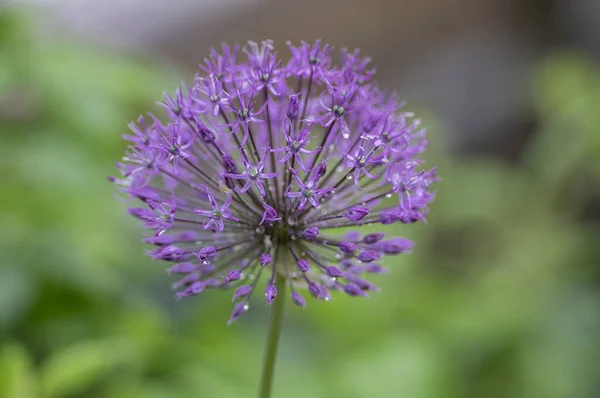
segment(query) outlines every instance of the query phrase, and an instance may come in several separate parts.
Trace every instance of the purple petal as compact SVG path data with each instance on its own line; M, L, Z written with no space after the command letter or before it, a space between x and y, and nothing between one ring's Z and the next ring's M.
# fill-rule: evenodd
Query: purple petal
M410 252L413 246L413 242L405 238L396 237L382 243L381 245L383 253L391 255Z
M349 220L354 221L359 221L366 217L369 213L369 208L362 206L357 206L354 206L347 211L346 216Z
M297 263L298 269L302 272L308 272L310 269L310 264L307 260L301 259L297 261Z
M240 298L248 296L252 291L253 290L251 286L245 285L241 285L243 286L238 287L233 296L232 302Z
M228 322L229 325L233 323L235 321L249 309L249 306L244 302L240 302L235 305Z
M303 296L299 293L295 291L294 290L291 294L292 301L297 305L303 308L305 308L306 304L306 302Z
M341 241L338 246L342 252L349 254L352 253L358 249L357 245L352 242L346 241Z
M265 291L265 295L267 303L268 304L270 305L273 301L275 298L277 294L277 290L275 286L273 284L269 284L266 289Z
M225 282L231 282L237 280L241 277L241 272L238 270L232 270L225 276L224 281Z
M364 237L363 240L366 244L373 244L379 241L385 237L387 235L383 233L371 233L373 234L369 234Z
M336 278L341 277L344 275L342 271L338 268L334 266L333 266L326 268L326 274L331 277Z
M170 274L174 273L178 273L187 274L194 271L197 267L197 266L189 262L183 262L185 263L180 263L173 266L166 271Z
M215 247L213 246L209 246L202 248L198 253L198 258L203 262L207 262L214 258L217 252Z
M351 283L347 283L349 284L345 284L343 288L345 293L346 293L351 296L359 296L368 297L368 296L364 291L360 289L360 287L355 284Z
M379 260L380 256L378 252L372 251L371 250L367 250L362 252L358 255L358 259L362 262L366 263L374 261Z
M313 240L317 237L319 233L319 229L316 227L309 227L304 230L304 238L309 241Z
M272 257L267 253L263 253L260 257L260 265L263 266L264 266L271 263L272 261Z

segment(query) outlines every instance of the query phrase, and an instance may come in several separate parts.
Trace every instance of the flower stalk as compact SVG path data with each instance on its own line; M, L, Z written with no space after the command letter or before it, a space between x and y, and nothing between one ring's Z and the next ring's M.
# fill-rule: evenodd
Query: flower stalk
M270 398L271 394L274 377L274 373L282 327L285 310L285 300L275 300L271 307L269 325L262 373L258 397L261 398ZM275 286L279 294L285 297L286 281L285 276L278 274L275 279Z

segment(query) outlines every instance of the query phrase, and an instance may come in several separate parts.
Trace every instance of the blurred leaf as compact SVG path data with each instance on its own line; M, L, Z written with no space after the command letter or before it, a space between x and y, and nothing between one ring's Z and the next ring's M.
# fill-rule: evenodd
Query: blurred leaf
M558 187L579 170L589 171L588 161L596 156L596 176L600 175L600 115L598 108L600 101L600 70L582 56L568 53L552 56L541 66L536 83L536 104L542 120L541 131L535 137L527 157L535 172L549 185Z
M132 353L125 341L119 341L118 340L90 340L75 343L55 353L44 362L41 368L41 383L44 396L51 397L56 397L80 393L88 390L101 381L129 360Z
M212 396L219 397L242 398L254 395L258 387L253 384L246 383L244 380L228 377L224 374L213 370L208 366L191 366L182 371L183 381L186 385L187 396ZM235 358L236 362L239 359Z
M0 105L2 105L1 99L11 86L16 83L21 83L29 71L30 59L29 57L31 32L24 16L18 13L3 7L0 11Z
M186 393L182 392L184 389L174 383L151 381L146 380L142 381L135 379L128 378L125 380L120 380L109 386L106 395L107 398L166 398L164 397L175 398L180 397L184 398L196 395L198 392L192 391Z
M12 326L25 315L28 307L35 295L35 288L34 283L31 279L29 274L25 269L15 268L0 267L0 333L5 331ZM0 256L0 260L8 261L3 259Z
M400 333L393 336L383 336L370 347L364 347L359 351L348 351L353 355L337 362L341 368L332 374L340 388L335 396L345 396L391 398L403 396L414 398L459 397L458 390L451 382L453 369L452 364L446 360L433 341L424 336L415 335L408 333Z
M0 396L4 398L34 398L38 397L37 390L37 380L32 365L32 361L28 353L24 347L17 343L8 343L0 347Z
M584 289L578 291L566 292L565 296L559 296L551 310L546 312L545 316L532 332L531 344L525 346L522 354L521 373L527 384L526 392L528 397L537 398L556 398L589 397L595 396L597 392L593 388L597 386L599 371L597 358L600 354L600 314L598 310L600 304L599 297Z

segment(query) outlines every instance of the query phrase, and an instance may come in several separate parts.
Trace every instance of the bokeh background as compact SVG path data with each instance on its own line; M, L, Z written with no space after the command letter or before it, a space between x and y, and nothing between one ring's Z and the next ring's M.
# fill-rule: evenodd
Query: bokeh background
M274 397L489 398L600 398L600 53L600 2L596 0L306 0L302 1L248 0L105 0L34 0L0 4L0 398L58 397L192 397L221 398L254 396L258 385L268 312L261 301L235 325L225 326L231 307L229 294L214 293L176 303L163 264L144 257L137 223L125 215L126 205L116 200L107 179L125 148L120 138L128 122L147 110L154 110L163 90L173 91L179 82L190 77L209 48L223 41L274 39L285 55L284 41L321 38L337 46L359 47L374 59L380 83L398 91L427 124L431 144L427 163L438 165L442 180L427 224L387 228L417 241L413 254L386 262L392 273L375 279L384 290L367 300L339 297L328 303L311 301L306 311L288 307L274 390Z

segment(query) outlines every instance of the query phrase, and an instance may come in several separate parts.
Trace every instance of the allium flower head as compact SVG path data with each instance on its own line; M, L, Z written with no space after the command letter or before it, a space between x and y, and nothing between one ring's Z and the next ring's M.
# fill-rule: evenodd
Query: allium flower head
M363 274L386 272L378 263L381 257L409 252L413 243L404 238L387 238L383 233L335 235L335 228L423 221L434 194L430 185L437 180L435 169L422 170L420 156L427 144L418 122L411 113L403 111L395 96L386 96L372 80L374 71L357 51L342 50L337 65L332 58L332 48L319 42L288 45L292 54L289 62L279 60L270 40L258 44L250 41L245 48L222 46L222 52L211 51L192 85L179 88L174 96L166 95L160 104L168 113L164 122L152 114L129 125L132 133L123 137L131 143L117 168L123 176L110 178L121 193L143 204L128 212L142 221L142 225L154 232L144 240L156 247L148 252L152 258L173 262L167 272L184 276L173 284L178 298L193 296L212 289L232 289L235 305L229 321L233 321L247 311L251 300L263 279L266 283L264 294L267 304L286 298L278 296L274 280L283 277L290 286L293 303L305 307L304 291L318 299L329 300L334 289L352 296L365 296L378 288L363 278Z

